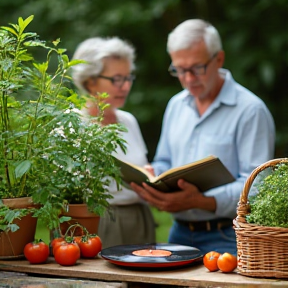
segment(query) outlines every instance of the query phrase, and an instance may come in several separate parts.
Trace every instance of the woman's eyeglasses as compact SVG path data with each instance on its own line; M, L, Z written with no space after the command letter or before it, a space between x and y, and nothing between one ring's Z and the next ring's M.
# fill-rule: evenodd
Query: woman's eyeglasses
M95 78L100 78L110 80L112 84L113 85L120 88L123 86L126 81L130 82L131 84L136 78L136 76L135 75L131 75L125 76L117 75L112 77L102 76L104 75L99 75Z

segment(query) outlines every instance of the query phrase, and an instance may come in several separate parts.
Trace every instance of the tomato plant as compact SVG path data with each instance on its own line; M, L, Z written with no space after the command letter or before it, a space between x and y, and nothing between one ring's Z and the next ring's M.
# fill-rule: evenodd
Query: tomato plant
M29 243L25 245L24 250L24 254L27 260L32 264L38 264L46 262L49 256L49 246L41 240L36 240L34 241Z
M73 238L74 242L78 244L79 246L79 244L82 240L82 236L74 236Z
M93 258L101 251L102 247L102 242L99 236L95 235L87 235L89 236L84 236L78 244L80 249L81 257L86 258Z
M62 242L61 244L56 247L54 247L53 254L54 252L55 261L59 264L63 266L68 266L75 265L77 261L80 257L80 249L77 243L68 241L66 242Z
M219 257L217 261L217 264L219 268L222 272L231 272L237 268L237 257L231 254L226 252Z
M217 263L218 258L222 255L221 254L215 251L211 251L211 252L206 253L203 258L203 263L206 268L211 272L219 270Z

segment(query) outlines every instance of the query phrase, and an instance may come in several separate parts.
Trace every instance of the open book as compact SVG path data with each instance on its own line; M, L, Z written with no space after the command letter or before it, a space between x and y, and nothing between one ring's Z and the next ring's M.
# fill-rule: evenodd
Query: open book
M158 190L165 192L170 192L179 191L179 187L177 185L177 180L182 179L197 186L200 191L203 192L212 188L235 181L235 179L223 164L220 159L214 156L209 156L200 160L178 167L170 169L156 177L152 175L142 167L125 162L115 158L121 170L121 177L124 182L123 184L128 187L129 183L133 182L141 186L143 181L144 182Z

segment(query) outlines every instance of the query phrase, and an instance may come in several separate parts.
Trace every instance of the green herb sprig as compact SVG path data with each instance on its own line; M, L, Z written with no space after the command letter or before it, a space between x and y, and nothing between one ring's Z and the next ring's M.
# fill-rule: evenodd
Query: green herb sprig
M279 227L288 228L288 162L282 162L274 166L271 174L266 177L258 184L256 186L259 192L256 195L249 197L251 212L246 218L247 222L259 225L273 227Z

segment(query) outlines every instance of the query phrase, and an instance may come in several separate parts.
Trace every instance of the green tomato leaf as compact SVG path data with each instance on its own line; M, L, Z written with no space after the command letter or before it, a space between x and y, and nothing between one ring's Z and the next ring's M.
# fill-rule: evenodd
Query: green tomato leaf
M28 160L24 160L26 161L22 161L15 169L15 175L16 179L18 179L22 177L25 173L27 173L31 166L31 162Z

